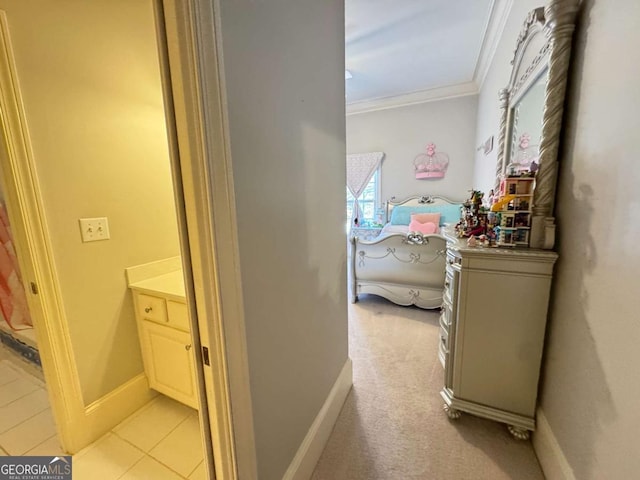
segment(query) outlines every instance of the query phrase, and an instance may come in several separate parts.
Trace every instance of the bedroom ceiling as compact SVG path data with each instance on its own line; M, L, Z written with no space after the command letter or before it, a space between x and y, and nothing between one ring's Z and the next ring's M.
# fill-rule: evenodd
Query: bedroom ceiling
M346 0L346 68L353 77L346 81L347 105L360 102L472 82L494 0Z

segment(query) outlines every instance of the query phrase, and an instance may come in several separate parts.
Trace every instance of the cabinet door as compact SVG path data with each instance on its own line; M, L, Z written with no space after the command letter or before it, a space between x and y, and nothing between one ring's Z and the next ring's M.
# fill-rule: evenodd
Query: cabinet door
M150 387L180 402L197 409L197 398L195 384L195 373L190 334L148 321L144 320L139 323L145 368L149 381Z

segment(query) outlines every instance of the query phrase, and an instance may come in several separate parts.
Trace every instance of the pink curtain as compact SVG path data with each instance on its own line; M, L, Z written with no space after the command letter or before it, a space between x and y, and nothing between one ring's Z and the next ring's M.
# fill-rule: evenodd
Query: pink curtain
M0 203L0 310L8 325L14 330L20 330L32 327L32 322L30 317L23 285L12 239L7 213L4 205Z

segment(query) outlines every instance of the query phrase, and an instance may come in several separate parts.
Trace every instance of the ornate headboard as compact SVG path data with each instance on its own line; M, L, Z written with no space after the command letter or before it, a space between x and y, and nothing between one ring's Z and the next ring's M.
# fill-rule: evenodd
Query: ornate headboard
M464 201L457 201L451 200L445 197L433 195L413 195L405 198L401 200L397 200L395 196L386 201L385 216L385 224L390 221L393 208L397 206L422 206L429 205L427 206L450 205L458 205L464 203Z

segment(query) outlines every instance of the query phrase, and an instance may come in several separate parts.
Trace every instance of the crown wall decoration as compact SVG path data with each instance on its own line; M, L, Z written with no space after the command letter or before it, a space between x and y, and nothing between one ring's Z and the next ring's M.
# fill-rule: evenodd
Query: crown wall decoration
M430 142L426 147L426 151L416 156L414 160L414 169L416 179L433 179L444 178L449 165L449 156L443 152L436 152L436 145Z

